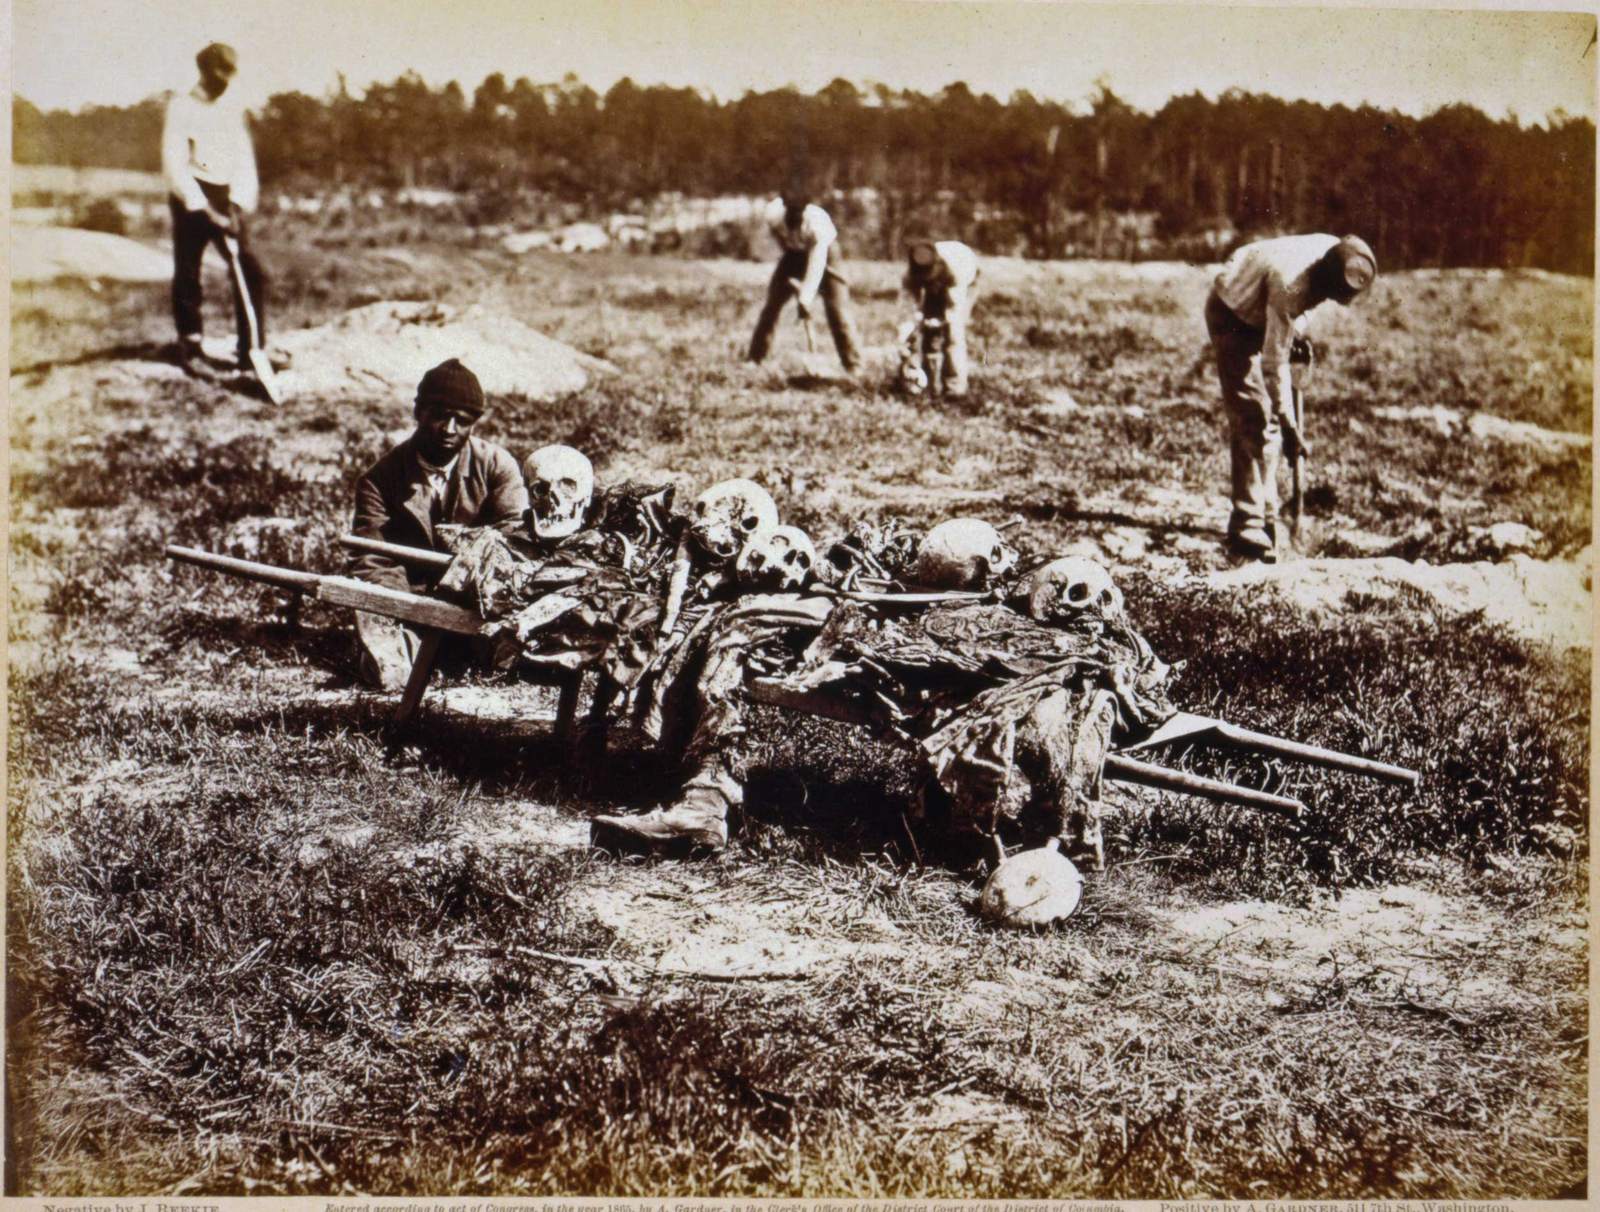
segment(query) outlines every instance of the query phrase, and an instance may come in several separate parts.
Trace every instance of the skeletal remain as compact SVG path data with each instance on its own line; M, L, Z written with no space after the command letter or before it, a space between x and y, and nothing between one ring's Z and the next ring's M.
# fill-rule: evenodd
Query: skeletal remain
M775 528L778 524L777 509L769 492L751 480L739 478L723 481L710 487L694 501L689 532L702 553L719 562L726 563L735 560L740 550L757 532Z
M1048 624L1076 623L1082 621L1107 621L1121 616L1123 598L1107 571L1098 563L1085 557L1071 556L1058 559L1033 570L1018 584L1011 600L1035 621Z
M919 547L914 574L918 584L938 589L959 590L984 588L1010 570L1016 563L1017 552L1003 542L994 527L985 521L973 518L954 518L940 523L927 533Z
M987 881L979 902L980 915L998 924L1017 927L1046 925L1070 916L1077 908L1082 898L1083 880L1075 866L1059 850L1059 839L1051 838L1046 845L1002 860Z
M815 549L809 537L799 527L780 525L768 530L760 530L742 549L736 562L736 576L741 586L750 589L779 592L794 592L800 590L814 573L817 561Z
M593 496L594 474L590 460L575 448L557 444L543 447L533 452L525 461L522 468L530 499L530 522L534 535L541 539L567 538L581 528Z
M899 385L908 395L920 395L928 387L928 375L920 364L921 352L921 329L922 319L919 315L901 325L897 333L897 341L900 351L900 357L897 375Z

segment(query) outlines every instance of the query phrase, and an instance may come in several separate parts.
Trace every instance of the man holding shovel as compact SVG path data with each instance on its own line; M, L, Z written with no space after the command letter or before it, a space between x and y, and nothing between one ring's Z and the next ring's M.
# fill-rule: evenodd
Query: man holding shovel
M1361 237L1311 234L1263 240L1240 247L1219 271L1205 307L1205 319L1215 355L1230 434L1232 510L1228 526L1228 544L1236 555L1269 562L1276 559L1277 463L1287 444L1297 475L1311 449L1304 439L1300 402L1291 372L1291 354L1297 341L1304 341L1304 315L1329 299L1346 306L1369 287L1376 276L1375 254Z
M764 360L770 350L775 329L788 302L794 299L810 345L810 309L820 295L834 342L845 371L853 375L860 366L861 358L851 315L848 283L841 272L837 229L824 209L809 202L806 196L792 189L769 205L766 215L767 225L783 250L768 287L768 294L753 335L748 356L756 364Z
M225 95L237 68L237 54L228 44L211 43L196 56L200 80L189 93L175 93L166 107L162 141L162 159L173 223L174 271L172 300L179 341L178 360L186 369L203 361L201 264L207 246L215 244L228 262L236 312L239 368L259 375L270 395L272 363L263 355L265 276L248 243L243 216L257 206L259 187L255 159L242 108Z

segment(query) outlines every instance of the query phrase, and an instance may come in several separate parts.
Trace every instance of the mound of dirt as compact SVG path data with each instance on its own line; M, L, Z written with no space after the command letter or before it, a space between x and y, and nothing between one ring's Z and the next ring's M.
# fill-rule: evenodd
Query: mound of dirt
M64 277L135 282L154 282L170 280L172 272L171 256L127 237L75 228L15 224L11 230L11 276L13 281L45 281Z
M1371 559L1314 559L1275 565L1253 564L1214 573L1206 579L1210 587L1225 591L1268 585L1307 612L1342 612L1351 598L1393 598L1405 592L1419 593L1448 615L1478 614L1524 638L1559 647L1588 647L1592 645L1592 549L1587 548L1571 561L1541 561L1517 554L1504 561L1436 565L1390 557Z
M1567 449L1588 449L1591 445L1591 434L1551 430L1525 422L1510 420L1481 412L1465 412L1440 406L1377 408L1373 415L1386 420L1411 422L1420 421L1436 429L1444 436L1454 438L1467 434L1480 439L1532 445L1548 453L1559 453Z
M518 394L534 399L551 399L584 389L594 373L615 371L613 364L584 354L505 315L474 308L462 310L434 303L383 301L352 310L325 325L281 335L275 343L292 358L292 366L279 376L285 389L294 396L396 393L409 397L426 370L453 356L472 369L490 396Z

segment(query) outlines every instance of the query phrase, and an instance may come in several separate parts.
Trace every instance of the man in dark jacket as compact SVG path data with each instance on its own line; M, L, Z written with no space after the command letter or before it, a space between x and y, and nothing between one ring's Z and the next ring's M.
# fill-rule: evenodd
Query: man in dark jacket
M470 433L485 410L485 396L477 377L456 358L428 370L419 384L414 405L415 431L376 462L357 482L353 534L396 544L438 550L437 529L440 525L492 526L513 530L521 527L530 502L521 472L511 453ZM358 611L356 618L362 678L387 689L403 688L417 651L418 636L393 620ZM378 584L415 592L425 587L420 575L388 557L362 554L351 561L350 575Z

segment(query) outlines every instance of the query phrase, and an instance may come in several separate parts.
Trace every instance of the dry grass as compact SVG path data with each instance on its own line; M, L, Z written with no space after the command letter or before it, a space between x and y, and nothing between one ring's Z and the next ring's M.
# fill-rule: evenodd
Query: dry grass
M902 819L914 790L906 755L829 725L769 718L735 845L715 864L614 863L557 840L596 810L662 795L668 774L625 747L603 772L569 769L537 722L493 727L438 711L419 732L393 732L380 702L351 694L342 617L318 608L287 626L273 592L170 572L158 556L164 541L218 545L242 519L289 518L284 557L332 566L349 477L408 412L399 400L296 401L274 415L212 386L183 382L157 390L95 361L18 377L24 396L68 372L83 386L47 413L18 412L8 852L15 1193L350 1193L1483 1198L1571 1194L1586 1168L1584 898L1589 666L1405 602L1369 603L1329 631L1279 606L1130 577L1134 615L1166 657L1187 659L1175 695L1186 706L1425 769L1416 796L1265 765L1194 765L1307 796L1314 814L1301 829L1180 799L1117 793L1107 823L1114 869L1093 881L1085 914L1043 935L996 934L971 913L972 880L921 855ZM1112 270L998 270L978 310L979 390L945 408L736 362L763 269L626 258L508 260L495 250L413 240L408 269L362 238L340 247L340 277L289 229L264 225L260 243L280 285L282 323L318 322L375 291L493 305L625 368L583 396L546 405L503 400L485 427L515 450L570 439L593 453L604 474L759 475L790 514L820 527L863 515L931 522L953 507L1025 515L1041 549L1093 533L1107 504L1148 525L1153 550L1193 554L1152 490L1217 493L1223 459L1189 278L1170 291ZM1446 276L1396 280L1332 327L1314 402L1327 525L1397 534L1431 519L1442 551L1467 525L1510 518L1540 527L1552 552L1587 540L1588 461L1468 438L1454 445L1376 418L1376 409L1425 402L1575 430L1590 424L1587 283ZM1319 957L1185 933L1183 915L1266 900L1307 922L1338 921L1358 889L1395 883L1431 889L1457 916L1386 950L1352 932ZM52 286L17 293L17 343L31 363L150 348L166 336L162 290ZM663 941L738 926L819 952L794 980L719 980L660 970ZM860 265L854 275L865 330L884 336L896 315L893 266Z

